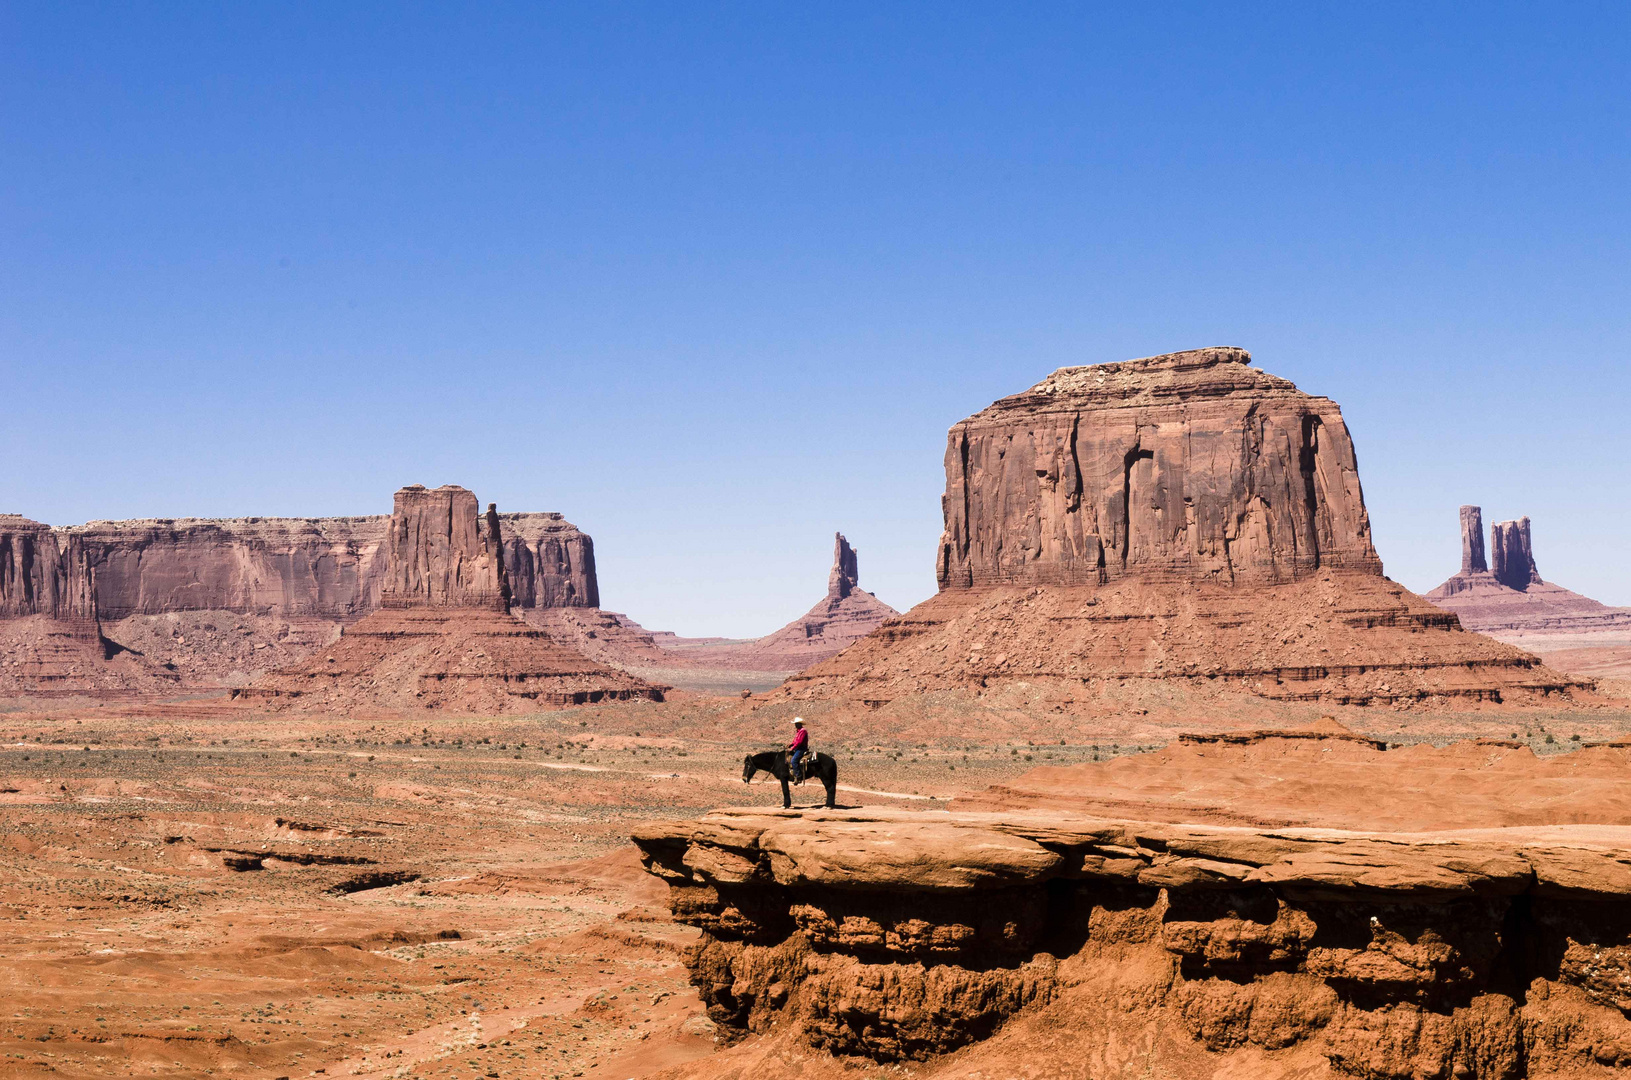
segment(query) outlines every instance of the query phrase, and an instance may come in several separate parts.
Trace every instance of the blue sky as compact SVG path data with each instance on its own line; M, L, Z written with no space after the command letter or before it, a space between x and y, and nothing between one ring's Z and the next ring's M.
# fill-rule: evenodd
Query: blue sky
M55 523L133 516L383 513L400 484L459 482L508 509L558 509L595 536L605 605L680 633L763 634L800 613L822 593L834 529L860 548L862 583L902 610L932 593L946 427L1056 368L1218 343L1248 347L1261 366L1341 403L1354 434L1378 546L1391 577L1425 590L1457 569L1456 506L1478 501L1488 521L1530 514L1542 576L1609 602L1629 604L1631 261L1631 9L1621 5L419 5L0 4L0 446L0 508Z

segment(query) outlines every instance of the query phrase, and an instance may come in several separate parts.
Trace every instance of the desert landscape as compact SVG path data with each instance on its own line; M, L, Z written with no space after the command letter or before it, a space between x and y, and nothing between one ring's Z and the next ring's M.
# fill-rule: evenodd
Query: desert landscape
M1255 367L1244 349L1212 348L1063 369L950 428L936 596L901 614L862 588L857 552L837 534L824 598L781 630L757 639L679 638L602 609L592 540L557 513L505 513L459 485L402 487L387 517L99 522L65 528L0 516L0 917L5 919L0 1075L445 1078L1163 1077L1578 1078L1621 1074L1631 1055L1631 674L1614 662L1626 615L1541 581L1526 520L1497 525L1492 571L1477 507L1464 507L1462 571L1424 599L1387 578L1374 545L1353 441L1338 405ZM838 767L837 807L824 809L821 784L743 783L745 755L786 745L796 715Z

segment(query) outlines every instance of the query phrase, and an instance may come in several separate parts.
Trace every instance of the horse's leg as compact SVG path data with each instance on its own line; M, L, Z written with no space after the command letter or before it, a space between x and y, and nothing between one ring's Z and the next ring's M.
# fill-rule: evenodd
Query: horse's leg
M781 787L784 803L784 808L790 808L792 804L788 780L784 775L780 780Z
M835 808L836 804L836 769L830 774L822 779L826 790L826 808Z

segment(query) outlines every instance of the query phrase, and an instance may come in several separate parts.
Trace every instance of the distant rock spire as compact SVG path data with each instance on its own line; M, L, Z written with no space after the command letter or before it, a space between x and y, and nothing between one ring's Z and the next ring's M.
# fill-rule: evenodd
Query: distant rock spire
M1494 575L1500 583L1510 588L1522 591L1535 584L1544 584L1538 573L1533 554L1530 519L1526 516L1516 520L1497 523L1492 529L1491 539Z
M838 600L848 597L858 586L858 564L856 551L851 547L842 533L835 533L834 563L829 575L828 598Z
M1461 573L1482 572L1487 571L1484 536L1481 513L1481 507L1473 505L1460 506L1460 516L1462 547Z

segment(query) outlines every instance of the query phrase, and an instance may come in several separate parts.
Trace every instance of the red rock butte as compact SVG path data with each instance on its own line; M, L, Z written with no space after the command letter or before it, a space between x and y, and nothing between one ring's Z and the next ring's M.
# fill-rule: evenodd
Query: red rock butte
M452 484L431 490L415 484L397 492L386 536L387 556L380 593L380 609L349 627L338 641L304 661L275 672L252 687L234 692L234 697L261 704L307 707L429 707L478 712L515 712L549 706L637 699L661 701L663 689L586 658L510 613L511 592L505 567L501 517L491 503L483 516L474 493Z
M1273 698L1365 703L1416 702L1453 697L1498 701L1586 689L1589 683L1550 671L1519 649L1464 631L1455 619L1384 577L1371 537L1353 443L1337 404L1254 368L1244 349L1210 348L1118 363L1067 368L951 427L948 440L943 532L938 557L939 594L837 656L789 679L782 692L797 698L863 702L874 709L935 692L978 697L1000 690L1032 704L1065 708L1093 698L1102 680L1154 679L1228 686Z

